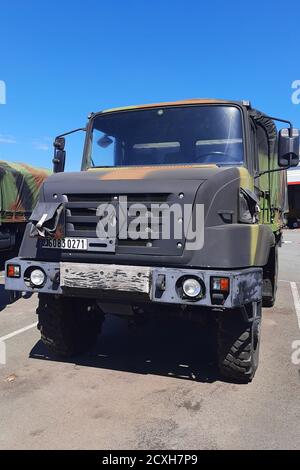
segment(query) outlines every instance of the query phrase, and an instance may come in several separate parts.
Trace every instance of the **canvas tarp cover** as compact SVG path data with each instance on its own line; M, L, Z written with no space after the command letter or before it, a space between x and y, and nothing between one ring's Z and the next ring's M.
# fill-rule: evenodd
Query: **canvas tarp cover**
M12 222L26 222L34 208L38 200L40 188L44 180L49 176L51 172L45 169L30 166L26 164L0 161L0 224Z

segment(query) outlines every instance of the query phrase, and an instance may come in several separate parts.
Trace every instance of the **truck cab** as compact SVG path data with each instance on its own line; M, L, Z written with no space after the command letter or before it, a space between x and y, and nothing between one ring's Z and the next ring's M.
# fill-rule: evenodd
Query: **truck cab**
M218 360L220 371L226 377L236 381L247 382L252 380L258 365L262 305L269 307L275 303L277 278L277 252L281 242L284 215L287 210L287 194L286 169L299 163L299 132L287 121L289 128L276 131L275 120L252 108L251 103L210 99L197 99L183 101L113 109L91 114L84 130L86 134L81 171L64 173L65 154L64 134L55 140L54 174L45 181L38 203L27 226L18 257L8 262L6 268L6 288L39 293L38 316L42 339L55 354L72 355L85 351L95 342L106 314L121 313L136 320L140 316L173 314L196 320L205 317L215 320L218 330Z

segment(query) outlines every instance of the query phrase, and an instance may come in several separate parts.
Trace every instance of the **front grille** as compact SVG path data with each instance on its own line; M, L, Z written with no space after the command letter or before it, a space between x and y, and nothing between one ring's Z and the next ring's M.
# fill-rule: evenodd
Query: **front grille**
M66 194L67 202L65 203L66 211L66 236L71 237L97 238L96 227L100 217L96 215L97 207L101 204L113 204L118 212L119 196L126 196L127 200L128 206L136 203L142 203L150 210L152 204L161 204L165 203L169 200L170 194L166 193L142 194L137 194L118 195L112 194ZM151 232L147 232L147 240L142 239L134 240L119 240L117 235L117 245L130 247L137 246L142 246L146 247L148 242L152 241ZM158 231L160 231L162 223L160 212L157 222ZM133 218L128 216L128 225ZM118 219L117 222L117 234L118 232Z

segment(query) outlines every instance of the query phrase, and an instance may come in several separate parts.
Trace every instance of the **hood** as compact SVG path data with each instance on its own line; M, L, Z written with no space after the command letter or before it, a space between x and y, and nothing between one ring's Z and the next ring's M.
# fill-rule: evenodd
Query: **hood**
M250 188L251 177L246 169L241 167L225 167L193 165L147 167L103 168L80 172L55 174L46 179L40 201L50 205L65 205L65 237L86 238L94 244L99 217L96 213L99 205L110 203L116 208L116 219L108 221L114 226L118 226L120 202L120 197L126 196L129 204L143 203L148 208L151 204L166 203L170 206L174 203L178 206L192 205L195 210L195 204L201 205L204 212L203 228L205 232L205 248L197 251L185 250L185 232L182 236L165 239L152 238L127 240L119 237L115 238L114 251L104 250L85 252L59 253L60 259L82 260L96 262L100 257L108 262L133 262L148 265L152 263L186 263L192 265L211 266L212 256L215 264L221 253L227 257L224 243L230 243L231 236L220 239L216 235L226 233L231 234L233 229L237 226L238 218L239 191L241 187ZM53 256L51 251L43 250L42 257ZM174 217L171 226L172 233L178 225ZM131 220L133 215L128 213L128 224ZM156 222L161 226L161 218ZM200 259L195 261L194 256Z
M151 200L151 196L160 194L167 196L168 201L177 202L178 196L185 197L179 202L193 204L198 192L202 203L208 208L212 199L223 192L222 188L234 180L239 182L242 187L248 187L249 173L245 168L231 167L218 167L214 165L166 165L164 166L97 168L86 171L53 174L45 181L43 189L42 200L48 202L65 202L87 200L96 202L108 197L112 198L119 195L146 196Z
M146 194L161 193L178 195L184 193L184 203L193 203L196 194L199 187L207 180L217 180L219 185L221 180L228 180L228 175L232 173L232 169L236 175L238 172L236 168L220 167L213 165L166 165L160 166L119 167L113 168L95 168L87 171L77 172L59 173L51 175L44 184L44 201L53 202L53 195L55 195L56 202L60 201L63 202L70 199L65 199L63 195L88 195L90 200L97 200L97 196L105 194L115 195L126 194L134 194L141 193ZM91 199L94 195L96 199Z
M199 179L205 179L214 174L223 170L225 170L214 165L163 165L159 166L142 166L120 167L114 167L92 168L86 171L62 173L53 174L48 180L49 183L59 183L61 184L70 181L103 181L137 180L164 180Z
M194 196L200 184L207 179L225 170L224 168L219 168L215 165L167 165L163 166L100 168L96 168L86 171L77 172L59 173L51 175L44 184L44 200L49 201L53 201L53 194L57 195L57 201L62 195L75 194L108 194L147 193L174 193L178 192L190 193ZM190 196L188 202L192 202Z

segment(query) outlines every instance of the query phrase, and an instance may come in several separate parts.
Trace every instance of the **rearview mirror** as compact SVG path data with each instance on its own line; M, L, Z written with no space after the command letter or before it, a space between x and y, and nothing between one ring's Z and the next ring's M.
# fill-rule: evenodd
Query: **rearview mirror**
M60 135L60 136L56 137L53 144L55 150L54 151L54 157L52 161L53 163L53 172L56 173L63 172L65 168L66 153L64 149L65 149L65 136L76 133L76 132L81 131L86 131L86 128L78 128L73 130Z
M63 137L56 137L53 144L54 148L58 150L64 150L65 146L65 138Z
M100 147L105 148L106 148L112 144L113 143L113 139L112 139L106 134L99 139L98 139L97 143Z
M52 161L53 163L53 172L56 173L63 172L65 167L65 161L66 153L64 150L56 149L55 150L54 157Z
M288 168L297 166L299 163L299 129L293 128L291 129L282 129L279 131L278 146L278 164L280 167L284 167Z
M53 144L55 150L54 151L54 156L52 161L53 163L53 172L56 173L63 172L65 167L65 163L66 153L64 149L65 147L65 138L63 137L56 137Z

